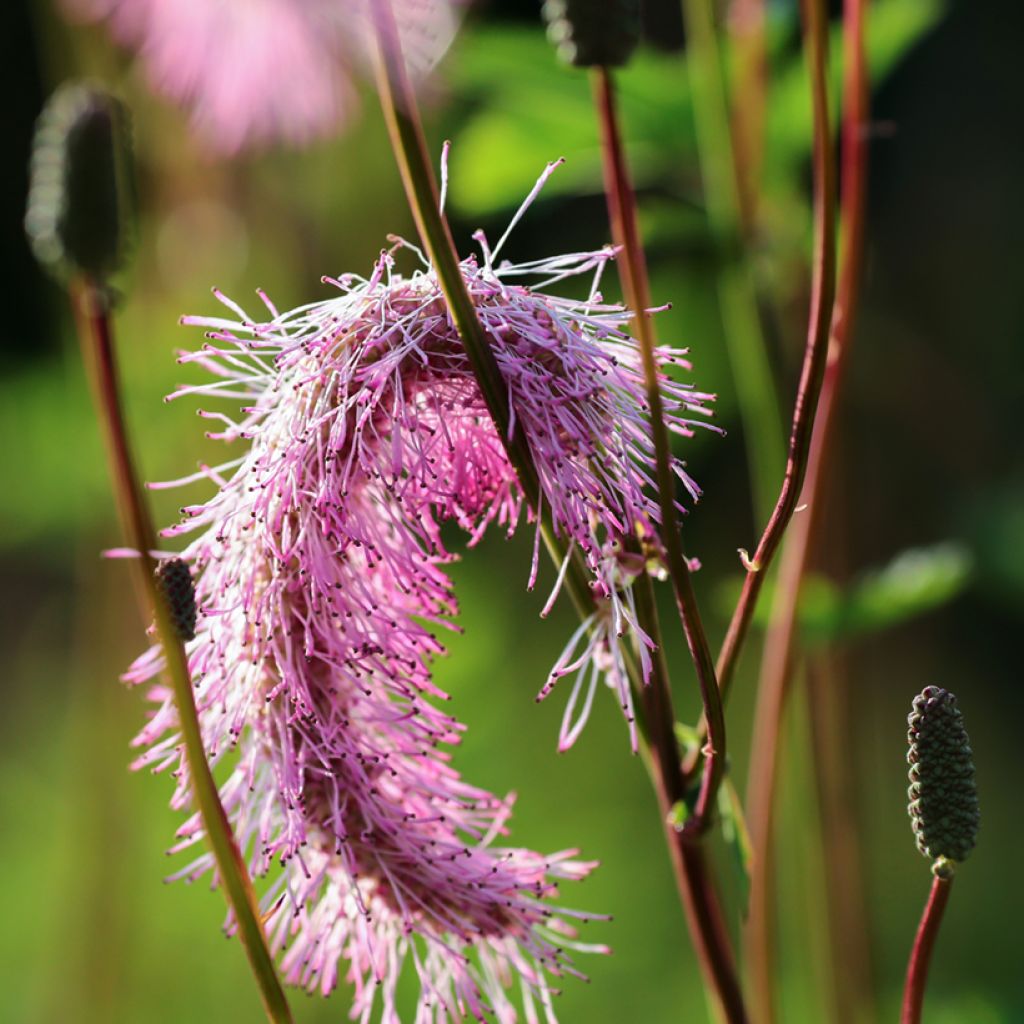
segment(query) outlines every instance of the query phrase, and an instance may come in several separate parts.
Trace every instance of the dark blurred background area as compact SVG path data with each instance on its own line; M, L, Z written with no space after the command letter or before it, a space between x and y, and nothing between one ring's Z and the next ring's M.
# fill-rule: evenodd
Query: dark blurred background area
M815 716L798 696L787 729L779 865L781 1019L790 1022L895 1020L906 956L930 879L906 823L905 734L911 698L928 683L957 693L974 747L983 819L978 848L961 872L937 952L928 1005L929 1024L1024 1023L1019 924L1024 914L1018 859L1022 841L1019 641L1024 625L1024 299L1019 251L1024 232L1024 82L1019 54L1024 11L1010 0L875 0L868 240L863 294L812 593L805 607L806 674L843 689L844 720L834 748L854 786L840 813L853 822L869 958L857 1004L837 1012L821 912L828 890L809 744ZM0 420L5 485L0 503L5 713L0 720L0 858L7 883L0 955L8 982L0 1018L14 1022L250 1021L260 1014L240 947L221 938L222 898L161 881L177 818L167 807L171 781L128 772L129 742L143 721L144 698L116 681L145 643L124 565L99 556L120 539L65 294L33 261L22 228L32 126L45 98L65 77L94 76L120 90L133 110L141 211L135 260L121 282L118 331L129 417L146 479L181 477L213 448L190 407L160 401L181 379L174 351L198 343L177 317L214 311L213 284L246 305L263 286L283 309L330 295L320 275L366 271L389 233L414 234L373 94L364 88L361 115L334 141L219 160L191 138L187 115L150 93L130 54L115 47L102 29L69 25L50 2L21 0L0 13L7 171L0 194L4 302ZM654 802L613 701L597 699L592 722L569 754L554 753L564 693L537 707L533 699L571 628L571 608L539 620L544 594L525 592L531 541L526 532L508 544L495 534L455 567L465 629L435 673L469 730L454 763L472 783L519 794L512 842L547 850L579 845L603 867L563 901L614 916L586 932L616 952L582 964L592 983L567 982L558 1007L563 1022L704 1020L707 1011L667 864ZM494 2L475 7L425 99L431 146L452 139L450 202L456 243L468 253L475 228L496 239L548 159L567 161L513 235L507 255L523 260L609 241L587 78L557 64L532 2ZM690 349L695 384L718 394L718 421L728 432L679 443L706 496L686 519L687 546L704 564L695 582L716 645L723 634L741 570L735 550L756 544L742 434L715 296L716 255L705 222L683 54L646 50L618 79L651 263L662 340ZM773 36L763 222L756 267L773 304L772 355L784 414L791 407L806 318L809 174L795 4L769 3ZM735 779L743 781L760 633L750 645L729 711ZM692 721L700 704L680 637L670 648L681 713ZM345 1020L345 986L330 999L295 1000L301 1022ZM737 916L743 887L722 848L721 877ZM179 493L154 494L159 523L175 519Z

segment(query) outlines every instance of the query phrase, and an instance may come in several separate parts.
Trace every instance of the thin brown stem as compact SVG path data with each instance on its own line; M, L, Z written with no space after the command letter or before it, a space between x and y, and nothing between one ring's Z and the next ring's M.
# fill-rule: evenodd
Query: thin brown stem
M84 356L94 389L97 411L104 433L117 507L129 542L138 552L139 592L145 595L144 618L153 620L164 654L167 674L172 687L184 749L184 760L196 805L216 864L218 877L256 981L268 1020L275 1024L291 1024L292 1017L266 941L252 884L207 762L184 646L176 631L169 609L157 588L154 575L156 563L151 554L156 536L135 468L122 407L110 317L102 290L90 281L78 281L72 285L72 298Z
M683 628L697 674L709 730L706 767L691 820L682 828L675 827L673 810L688 797L675 732L675 718L651 578L645 574L636 583L637 612L640 625L656 643L650 683L640 687L639 695L647 739L653 749L650 767L678 887L701 968L728 1022L747 1021L730 939L725 928L716 890L701 846L710 819L712 803L724 770L725 740L724 718L711 656L682 546L676 507L669 438L665 424L653 328L647 311L651 304L645 257L637 223L635 194L631 184L617 114L613 81L609 69L597 66L594 70L594 93L602 134L606 193L613 236L620 249L619 267L626 299L634 315L634 327L643 360L649 416L655 451L659 506L662 518L661 538Z
M936 875L933 880L931 891L916 934L907 969L900 1024L920 1024L923 1004L932 953L945 911L953 881L953 875L943 876Z
M626 298L634 314L634 324L643 363L649 416L655 454L658 501L661 514L661 540L664 548L666 565L701 693L708 740L705 750L705 768L691 826L697 832L707 828L725 766L726 740L724 714L715 670L682 545L676 505L671 447L662 404L659 369L655 353L655 342L649 314L650 298L646 264L637 223L635 195L629 175L616 108L614 86L608 68L594 68L595 97L602 131L605 184L613 235L621 250L620 265Z
M845 61L842 136L842 186L841 201L843 240L840 281L831 327L830 348L800 502L807 509L793 524L787 536L777 583L777 598L761 664L747 795L748 819L755 850L766 851L771 843L782 720L794 663L799 597L820 517L825 477L836 424L836 413L849 352L863 257L867 151L865 127L868 115L868 93L863 37L865 0L846 0L844 11L844 39ZM771 857L758 856L751 882L751 904L747 930L753 986L765 1021L772 1020L773 926L769 897Z
M808 691L822 846L824 852L825 914L828 924L833 995L832 1018L836 1024L860 1024L877 1019L868 918L870 909L865 893L860 830L855 816L861 785L851 759L850 728L852 705L844 657L836 651L826 651L814 659L808 659Z
M676 826L676 812L687 798L674 726L675 719L668 680L668 671L661 642L652 579L644 575L636 584L637 615L641 626L656 642L649 685L634 684L639 700L639 722L644 743L645 759L656 795L677 888L686 914L688 927L703 975L724 1019L731 1024L743 1024L748 1021L731 941L724 919L714 879L703 849L703 836Z

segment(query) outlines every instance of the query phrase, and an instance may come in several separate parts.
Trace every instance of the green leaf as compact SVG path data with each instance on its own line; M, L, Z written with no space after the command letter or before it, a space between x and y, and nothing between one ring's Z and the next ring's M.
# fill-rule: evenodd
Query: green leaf
M740 890L740 904L745 918L749 899L750 877L753 860L753 850L740 799L731 778L726 776L718 791L718 807L721 818L723 837L733 855L733 860L738 874Z
M696 748L700 742L700 738L697 729L685 723L677 721L675 724L675 730L676 740L684 752L688 752Z
M549 160L565 156L566 162L545 189L545 195L599 193L603 187L598 127L587 73L561 66L538 24L537 30L481 29L469 36L449 65L455 89L474 103L473 111L458 131L451 155L452 200L464 215L480 216L519 205ZM635 184L640 188L678 178L679 168L694 164L692 117L684 63L662 55L642 54L616 76L623 127Z
M900 554L884 568L866 573L855 585L847 598L843 618L843 632L848 635L879 630L923 614L948 602L963 590L970 576L971 558L965 547L952 542L926 548L912 549Z
M971 576L972 556L964 546L951 541L925 548L911 549L899 554L886 566L866 571L844 592L821 574L808 574L803 581L799 610L801 636L806 644L814 646L852 638L860 634L878 631L922 615L950 601L964 589ZM770 623L776 590L775 577L766 581L754 617L754 626L765 630ZM720 586L715 601L724 616L730 615L740 593L741 581L735 578Z
M673 805L668 815L667 820L668 824L677 830L681 830L684 826L690 814L689 809L685 801L680 800Z
M587 73L561 65L538 20L536 28L485 28L466 34L447 65L454 92L472 104L461 125L453 131L456 143L451 151L452 201L464 216L485 216L519 205L548 161L565 156L566 162L545 189L545 196L600 193L602 182L598 130ZM626 68L615 73L623 131L637 190L654 189L693 202L699 191L692 109L685 59L641 51ZM786 45L795 28L795 18L778 14L770 24L771 73L768 94L765 184L784 193L799 191L801 165L810 149L811 121L805 66L800 50ZM941 0L876 0L869 11L867 44L872 81L881 81L945 11ZM841 88L841 27L836 23L832 32L831 94L835 108Z

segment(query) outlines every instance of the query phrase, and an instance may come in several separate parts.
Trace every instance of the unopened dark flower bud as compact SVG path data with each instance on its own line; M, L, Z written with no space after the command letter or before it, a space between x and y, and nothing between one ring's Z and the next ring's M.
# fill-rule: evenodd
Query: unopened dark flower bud
M38 119L31 161L30 185L25 227L38 260L57 274L82 273L102 284L124 262L132 202L130 145L127 113L122 103L100 88L70 82L56 91Z
M544 0L543 14L548 27L548 36L557 47L561 59L577 67L606 66L620 66L626 64L637 45L640 29L639 0Z
M197 617L194 582L188 564L179 558L173 558L160 562L155 572L157 586L165 601L178 636L184 640L192 640L195 636Z
M962 716L953 694L939 687L929 685L913 700L913 710L908 717L909 813L918 848L927 857L963 861L975 844L979 823L979 810L972 753Z

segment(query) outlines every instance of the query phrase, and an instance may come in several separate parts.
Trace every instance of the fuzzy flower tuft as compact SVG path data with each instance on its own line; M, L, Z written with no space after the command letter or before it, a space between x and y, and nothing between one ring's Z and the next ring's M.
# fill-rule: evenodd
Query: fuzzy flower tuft
M357 993L352 1015L366 1022L380 999L383 1021L396 1021L395 990L403 966L411 960L421 984L416 1020L487 1019L552 1019L552 980L574 972L570 954L600 948L580 944L570 923L583 915L550 905L560 880L582 878L594 867L568 851L548 856L498 845L512 804L463 782L449 760L463 726L434 704L447 698L432 680L432 664L457 611L441 524L452 520L476 543L493 522L511 533L529 514L430 266L403 278L395 267L401 241L378 259L369 277L329 279L337 296L281 315L263 295L269 316L261 322L218 293L232 316L185 318L209 332L202 350L181 357L210 371L214 379L176 393L240 402L240 417L201 409L223 441L248 443L237 458L174 483L212 481L219 490L209 501L184 508L185 520L165 533L195 535L183 553L195 576L198 623L189 653L206 747L215 761L233 754L236 764L222 790L223 802L256 876L283 865L264 900L270 939L290 982L329 992L344 959ZM467 259L462 270L508 387L510 407L530 446L555 534L583 557L591 575L595 611L570 641L542 694L567 674L575 677L559 741L564 748L580 733L601 677L612 687L634 727L622 644L635 642L648 666L650 641L637 626L629 584L648 567L624 542L657 524L657 506L645 492L651 455L637 350L623 329L630 316L601 300L596 284L613 251L601 250L517 265L499 264L481 234L483 260ZM136 763L177 772L176 806L187 806L189 793L170 696L156 684L157 709L136 742L145 749ZM709 398L665 377L664 398L673 430L687 435ZM558 298L541 289L577 275L594 275L586 301ZM161 668L159 648L137 660L126 678L150 682ZM181 828L179 850L198 843L201 825L195 816ZM179 873L193 879L212 868L205 854ZM697 489L679 464L676 470L695 497Z
M88 0L62 0L70 17L87 21L106 21L116 41L140 54L150 84L158 92L191 110L194 129L206 145L224 154L281 140L299 146L334 132L355 113L359 103L351 75L369 52L369 0ZM406 58L414 71L425 72L441 58L454 36L457 20L450 0L392 0Z

